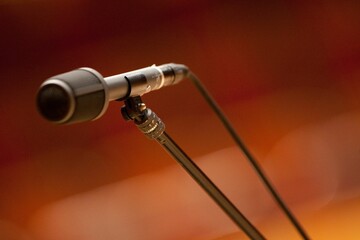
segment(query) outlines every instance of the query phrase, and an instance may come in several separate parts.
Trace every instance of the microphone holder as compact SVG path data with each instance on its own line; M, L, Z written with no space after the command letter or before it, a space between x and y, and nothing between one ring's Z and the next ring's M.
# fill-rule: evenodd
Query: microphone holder
M141 132L145 134L150 139L156 140L186 171L208 194L238 227L244 231L250 239L259 240L265 239L264 237L235 206L209 178L173 140L165 131L165 126L161 119L143 103L140 96L130 97L124 101L125 105L121 108L121 112L124 119L128 121L132 120Z

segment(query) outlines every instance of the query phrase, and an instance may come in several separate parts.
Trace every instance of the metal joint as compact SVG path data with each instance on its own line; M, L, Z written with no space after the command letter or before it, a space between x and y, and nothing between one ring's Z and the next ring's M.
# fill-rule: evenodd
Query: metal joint
M161 119L152 111L148 108L144 111L144 117L142 122L139 122L135 121L135 123L141 132L143 132L148 138L152 139L156 139L160 137L163 133L165 130L165 126Z

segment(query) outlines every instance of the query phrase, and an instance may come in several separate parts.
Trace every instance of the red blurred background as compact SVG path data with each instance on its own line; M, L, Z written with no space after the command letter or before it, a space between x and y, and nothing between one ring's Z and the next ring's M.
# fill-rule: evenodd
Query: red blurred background
M241 136L261 162L271 165L270 156L278 156L275 172L291 171L296 175L297 168L288 163L289 157L297 160L296 166L306 159L315 156L324 161L315 169L321 181L328 182L327 162L336 169L337 183L334 198L347 195L346 199L336 203L353 211L359 206L360 104L360 5L358 1L328 1L313 3L309 1L281 1L269 3L255 3L239 1L189 1L185 0L169 1L162 0L146 1L18 1L0 0L1 58L0 70L1 82L0 97L1 123L0 154L0 220L4 223L1 231L6 232L10 224L26 230L29 219L42 207L67 197L144 173L175 164L162 149L142 136L131 123L124 122L119 113L120 103L111 103L107 113L97 121L66 126L54 126L40 117L35 107L35 95L40 84L48 77L80 67L92 67L107 76L151 65L172 62L186 64L198 75L229 116ZM184 81L178 85L146 95L143 99L164 121L170 134L189 155L195 158L233 145L233 143L189 81ZM292 143L295 149L278 150L277 146L287 140L287 136L300 129L308 129L303 139ZM301 189L285 198L291 202L301 194ZM278 189L285 192L293 187L285 184ZM317 143L322 143L322 149L317 149ZM306 200L318 197L310 194ZM307 162L307 169L314 167ZM354 234L360 231L353 227Z

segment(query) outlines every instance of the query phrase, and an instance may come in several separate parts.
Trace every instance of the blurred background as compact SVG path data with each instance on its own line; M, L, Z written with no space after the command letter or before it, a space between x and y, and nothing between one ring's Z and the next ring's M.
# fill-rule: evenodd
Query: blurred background
M106 114L97 121L65 126L57 126L43 120L36 111L35 98L38 87L46 78L80 67L91 67L108 76L152 65L172 62L185 64L197 74L222 107L247 145L262 165L281 193L315 239L337 239L344 235L346 240L359 237L360 197L360 5L358 1L280 1L268 3L247 1L214 0L95 1L82 0L44 1L0 0L0 75L1 79L0 98L0 233L1 239L212 239L229 234L227 239L243 239L236 229L223 227L231 222L224 218L217 233L206 235L210 230L206 226L177 235L175 230L167 235L152 238L145 225L139 225L138 233L143 231L145 235L122 235L121 230L115 226L106 232L118 231L122 238L99 234L90 238L75 232L65 236L55 230L61 228L56 225L60 215L56 213L50 217L45 212L65 200L85 193L90 195L99 188L132 179L150 179L152 172L162 174L173 168L180 168L161 148L141 135L133 124L124 121L119 113L122 102L112 102ZM233 143L211 111L188 80L145 96L144 100L165 122L168 132L189 155L196 159L218 152L219 159L211 167L218 170L224 162L220 151L234 147ZM291 227L281 215L267 211L255 213L248 211L267 236L281 236L285 232L296 239ZM257 208L255 200L246 204L235 202L241 210ZM96 228L98 222L107 220L94 218L93 225L82 224L84 228ZM167 197L167 192L154 196L160 202ZM69 218L69 226L81 220L81 218ZM214 177L220 179L228 173L219 171ZM235 175L243 176L245 170L239 168ZM167 222L166 218L157 223L159 228ZM258 182L254 182L257 188L266 193ZM44 222L49 224L48 230L43 230ZM204 218L212 218L211 211Z

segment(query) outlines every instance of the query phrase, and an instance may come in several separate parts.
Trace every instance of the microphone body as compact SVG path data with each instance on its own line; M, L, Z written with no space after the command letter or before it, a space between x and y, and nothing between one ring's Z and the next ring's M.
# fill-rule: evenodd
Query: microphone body
M171 63L158 66L152 66L104 78L102 75L95 70L90 68L81 68L52 77L47 80L41 85L37 95L37 104L39 112L49 121L60 124L66 124L90 120L94 120L102 116L107 108L109 101L116 100L124 100L130 97L140 96L151 91L159 89L165 86L176 84L188 75L188 68L184 65Z

